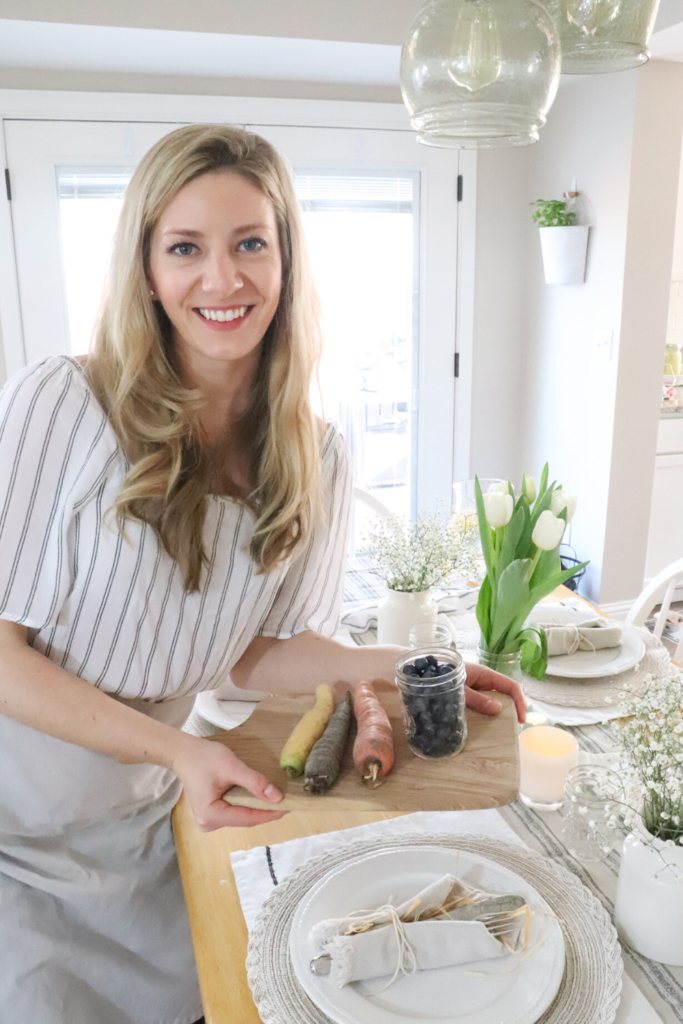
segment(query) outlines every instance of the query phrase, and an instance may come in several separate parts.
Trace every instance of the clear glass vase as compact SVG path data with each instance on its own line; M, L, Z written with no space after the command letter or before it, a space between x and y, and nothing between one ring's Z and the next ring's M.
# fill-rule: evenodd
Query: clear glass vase
M479 663L514 680L522 685L523 681L521 666L521 650L510 654L498 654L490 652L480 645L477 649L477 654Z
M608 809L613 802L620 803L624 797L623 784L618 774L612 769L602 766L586 764L577 766L569 771L565 784L565 795L562 834L565 845L571 854L582 862L594 862L605 860L612 850L614 834L608 826Z

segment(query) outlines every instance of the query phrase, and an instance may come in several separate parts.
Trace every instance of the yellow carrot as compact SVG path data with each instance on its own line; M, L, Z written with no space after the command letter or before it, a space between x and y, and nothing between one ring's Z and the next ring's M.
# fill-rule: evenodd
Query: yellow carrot
M331 687L325 683L316 688L316 704L302 718L294 729L283 749L280 760L280 767L285 770L290 777L300 776L303 772L307 758L313 746L322 735L334 710L334 699Z

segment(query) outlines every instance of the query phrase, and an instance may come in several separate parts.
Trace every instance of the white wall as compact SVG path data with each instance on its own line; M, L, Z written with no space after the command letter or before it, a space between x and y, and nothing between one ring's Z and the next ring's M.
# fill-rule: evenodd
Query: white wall
M560 91L532 157L528 199L561 197L575 177L582 197L582 219L591 225L586 283L572 287L544 284L539 239L536 230L527 267L528 338L525 356L522 455L530 470L537 473L548 459L552 476L581 499L570 537L581 558L592 559L585 581L587 594L596 599L599 595L608 497L622 295L637 73L629 73L593 76L572 83ZM612 361L595 356L595 337L600 332L612 332Z
M472 470L519 479L522 470L538 474L547 459L553 476L581 500L569 537L581 557L592 560L583 587L587 595L604 603L636 597L643 583L658 414L658 392L666 324L683 114L683 66L655 61L639 71L579 79L562 87L537 145L525 152L495 151L479 155L475 363ZM586 283L574 287L544 284L538 233L531 223L529 203L537 198L559 198L575 177L578 183L580 220L591 225ZM611 359L595 345L611 336Z
M481 151L477 155L477 191L475 277L470 476L509 478L518 482L526 468L522 462L521 442L520 397L525 372L527 256L533 231L527 199L528 180L532 149Z

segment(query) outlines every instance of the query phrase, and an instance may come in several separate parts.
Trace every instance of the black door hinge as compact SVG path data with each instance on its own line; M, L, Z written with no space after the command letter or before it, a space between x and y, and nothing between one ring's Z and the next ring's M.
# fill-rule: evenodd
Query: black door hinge
M5 176L6 192L8 201L11 201L11 194L10 173L8 168L5 168Z
M459 354L457 351L454 355L454 374L455 378L459 378Z
M463 175L459 174L457 178L457 201L461 202L463 198Z

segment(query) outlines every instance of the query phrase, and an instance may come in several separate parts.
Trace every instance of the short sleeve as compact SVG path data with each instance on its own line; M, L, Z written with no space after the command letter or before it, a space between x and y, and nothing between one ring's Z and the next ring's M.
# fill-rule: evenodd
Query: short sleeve
M272 607L259 633L267 637L288 638L308 630L330 637L338 630L343 591L353 477L351 455L341 434L334 427L329 426L323 443L322 458L324 521L316 526L310 541L289 568Z
M86 466L92 467L93 456L103 431L104 416L84 380L81 370L69 357L51 357L26 368L12 377L0 394L0 617L39 630L54 625L72 584L73 569L68 554L68 534L80 485L87 485Z

